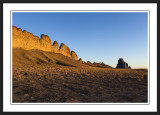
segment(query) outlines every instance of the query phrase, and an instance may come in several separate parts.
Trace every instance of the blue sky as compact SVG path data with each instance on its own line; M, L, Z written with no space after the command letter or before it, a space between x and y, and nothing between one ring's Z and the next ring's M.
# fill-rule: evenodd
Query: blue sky
M12 14L12 25L32 33L35 35L40 37L41 34L45 34L49 36L52 42L52 43L56 40L59 44L62 43L66 44L69 48L77 53L78 57L85 61L98 62L103 62L113 67L116 67L119 58L123 58L132 68L147 68L148 66L147 62L148 58L148 13L144 12L53 12L16 12Z

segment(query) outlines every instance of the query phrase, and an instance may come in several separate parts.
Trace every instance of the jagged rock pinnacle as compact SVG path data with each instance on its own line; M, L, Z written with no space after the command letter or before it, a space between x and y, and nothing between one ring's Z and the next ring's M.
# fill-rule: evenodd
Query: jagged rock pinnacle
M128 66L128 62L127 64L123 59L124 58L119 58L118 63L116 68L117 68L130 69L132 67Z
M54 52L56 53L60 53L66 56L71 57L76 60L78 60L78 56L77 55L74 51L70 52L70 48L68 47L63 43L62 42L59 48L58 43L57 41L54 41L53 45L51 45L51 41L48 35L46 35L42 34L40 39L38 36L34 36L32 33L25 31L27 30L21 31L23 30L14 26L12 26L12 48L22 48L26 50L36 49L44 51Z

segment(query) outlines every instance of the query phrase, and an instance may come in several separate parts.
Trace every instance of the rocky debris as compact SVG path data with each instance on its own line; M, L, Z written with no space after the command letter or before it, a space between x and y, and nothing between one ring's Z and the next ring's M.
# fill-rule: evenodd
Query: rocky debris
M148 100L148 81L148 70L136 70L138 69L131 70L129 69L124 71L120 69L108 69L98 68L86 66L80 63L78 67L64 66L63 67L56 64L51 64L43 65L35 64L31 67L30 65L26 64L23 66L18 66L19 64L15 62L12 70L12 85L13 83L12 91L13 97L12 101L15 103L47 103L60 103L60 101L65 101L69 103L77 103L81 102L88 103L99 102L97 103L115 102L120 103L124 102L133 103L142 103L142 102L146 103ZM23 76L24 72L26 72L29 74L27 76ZM14 52L14 59L17 59L17 56ZM77 64L78 66L78 61L70 60L71 61L77 62L76 66ZM141 78L142 75L145 78Z
M76 60L78 60L78 58L77 54L73 51L71 51L71 57Z
M84 62L83 61L81 62L90 66L103 68L114 68L110 66L103 63L104 62L98 62L100 63L96 62L91 63L90 61Z
M96 63L98 62L93 62L92 66L96 67L109 68L113 68L111 66L107 65L102 62Z
M24 75L28 75L25 71Z
M122 59L124 58L119 58L118 63L116 68L131 69L131 67L127 65L129 64L127 63Z
M57 41L54 41L53 45L51 47L52 49L51 50L56 53L59 53L59 46Z
M71 57L70 50L64 43L61 43L59 51L60 53L66 56Z
M49 37L49 36L42 34L40 39L38 36L34 36L32 33L25 31L27 30L21 31L23 30L14 26L12 26L12 48L22 48L26 50L36 49L44 51L54 52L56 53L60 53L66 56L71 57L76 60L78 60L78 56L77 55L74 51L70 52L70 49L63 43L62 43L59 48L59 46L57 41L54 41L53 45L51 45L51 41Z
M83 63L81 58L80 57L78 61L81 63Z

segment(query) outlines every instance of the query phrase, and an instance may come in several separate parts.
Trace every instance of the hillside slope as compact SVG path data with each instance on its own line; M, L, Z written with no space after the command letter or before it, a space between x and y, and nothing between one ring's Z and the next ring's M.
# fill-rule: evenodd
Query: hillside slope
M50 65L55 65L53 66L58 65L66 66L77 67L100 67L102 66L97 66L89 65L85 63L81 63L77 60L74 59L67 56L65 56L59 53L50 52L39 50L25 50L21 48L13 48L12 51L12 62L14 67L14 65L17 66L31 65L35 64L34 65L36 64L41 65L45 65L49 64ZM106 67L102 67L105 68L112 68L109 66L104 66Z
M67 66L78 66L82 64L78 62L78 61L71 58L63 55L59 53L50 52L38 50L25 50L21 48L13 48L12 51L12 57L13 65L23 65L28 64L26 65L33 64L37 64L41 65L46 64L57 64Z
M148 74L147 70L122 69L117 69L97 67L93 67L68 57L61 54L50 52L38 50L26 50L18 48L12 48L12 83L13 87L12 94L12 98L14 103L21 102L28 102L32 103L39 102L44 102L48 103L49 102L53 103L58 102L118 102L147 102L147 84Z

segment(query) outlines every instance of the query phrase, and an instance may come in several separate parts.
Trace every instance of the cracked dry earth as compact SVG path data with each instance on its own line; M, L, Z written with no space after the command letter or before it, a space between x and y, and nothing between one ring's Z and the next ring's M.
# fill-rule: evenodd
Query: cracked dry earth
M13 59L12 72L12 99L13 103L21 102L26 103L40 103L38 102L45 103L86 103L84 102L91 103L111 103L109 102L118 103L141 103L145 103L149 100L147 96L148 94L147 88L148 89L148 69L118 69L106 68L94 67L83 64L77 61L64 56L63 55L49 52L45 52L37 50L25 50L16 48L18 49L13 49L13 54L12 61Z

